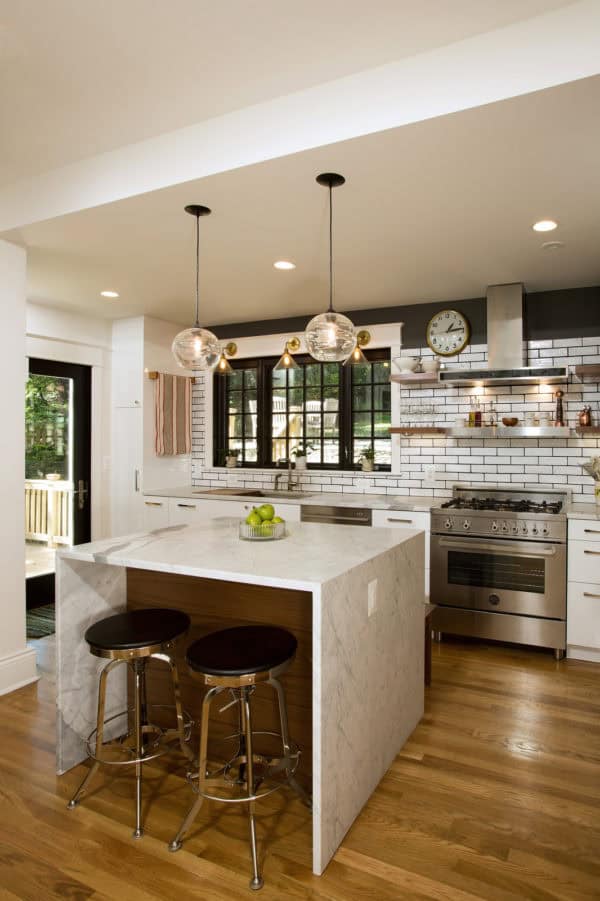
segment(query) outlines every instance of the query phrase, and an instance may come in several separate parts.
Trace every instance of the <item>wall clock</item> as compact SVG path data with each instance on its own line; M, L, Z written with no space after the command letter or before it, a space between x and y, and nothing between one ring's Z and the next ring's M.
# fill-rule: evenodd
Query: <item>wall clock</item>
M455 310L442 310L434 315L429 322L426 329L426 339L429 346L434 352L442 356L452 356L461 352L469 343L471 331L469 322L463 314Z

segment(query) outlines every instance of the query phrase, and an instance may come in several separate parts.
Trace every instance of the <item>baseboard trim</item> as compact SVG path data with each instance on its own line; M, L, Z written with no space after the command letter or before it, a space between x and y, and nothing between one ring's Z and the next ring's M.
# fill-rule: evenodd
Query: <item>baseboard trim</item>
M34 682L39 679L36 666L37 655L35 649L28 647L20 651L0 659L0 696L7 694Z
M567 650L567 655L568 659L575 659L590 662L600 663L600 650L568 645Z

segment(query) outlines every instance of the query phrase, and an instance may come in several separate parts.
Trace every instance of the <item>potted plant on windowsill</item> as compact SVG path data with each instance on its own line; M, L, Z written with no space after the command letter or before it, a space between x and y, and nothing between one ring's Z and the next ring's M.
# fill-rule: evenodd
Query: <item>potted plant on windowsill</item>
M226 452L225 461L225 466L228 468L235 468L237 465L238 457L241 452L237 449L230 449Z
M312 445L305 443L300 443L291 450L291 456L294 458L296 470L307 470L307 453L313 449Z
M375 452L373 448L366 448L362 453L360 457L361 468L363 472L370 472L374 471L375 457Z

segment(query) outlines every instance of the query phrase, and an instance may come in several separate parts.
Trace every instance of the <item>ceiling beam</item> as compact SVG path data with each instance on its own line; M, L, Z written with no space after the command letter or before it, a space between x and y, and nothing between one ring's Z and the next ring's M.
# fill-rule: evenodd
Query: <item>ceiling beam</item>
M600 73L600 1L581 0L555 11L431 51L272 100L84 160L38 176L13 183L0 192L0 234L25 225L271 159L483 105L565 83Z

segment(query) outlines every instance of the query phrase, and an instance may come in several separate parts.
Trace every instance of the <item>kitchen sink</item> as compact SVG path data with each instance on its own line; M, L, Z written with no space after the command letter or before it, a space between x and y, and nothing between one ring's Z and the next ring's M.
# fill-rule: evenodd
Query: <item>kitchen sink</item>
M312 493L301 492L292 490L288 491L284 490L276 490L268 491L239 488L217 488L213 489L197 489L192 492L196 494L208 495L212 496L265 498L272 499L282 498L289 499L300 499L312 497Z

